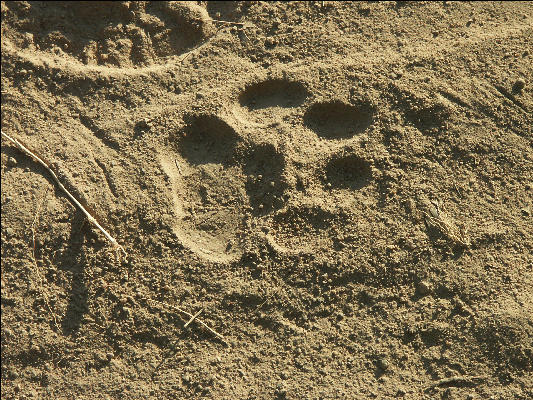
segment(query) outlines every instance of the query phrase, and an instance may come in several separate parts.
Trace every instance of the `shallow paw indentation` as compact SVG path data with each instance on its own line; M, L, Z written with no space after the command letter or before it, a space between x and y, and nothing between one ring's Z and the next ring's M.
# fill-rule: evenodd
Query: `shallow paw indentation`
M245 188L252 206L255 212L264 213L271 211L273 209L278 209L282 207L284 203L284 193L288 186L283 176L283 173L286 167L286 162L282 154L278 152L272 144L261 144L254 148L245 156L244 172L247 176L247 180L245 184Z
M328 139L346 139L363 132L372 124L374 111L372 106L368 103L362 103L356 106L337 100L326 102L321 102L313 104L306 112L303 119L305 125L319 136Z
M231 160L236 146L239 140L239 136L235 130L227 123L215 115L201 114L203 115L192 115L185 118L187 123L183 131L183 135L179 141L179 150L183 157L191 164L207 164L211 163L226 164Z
M272 224L275 241L280 245L290 249L300 249L309 248L309 250L315 249L323 246L328 248L331 244L327 236L327 232L334 222L335 216L334 214L318 206L310 205L298 207L289 207L288 209L278 213L273 217Z
M329 161L325 169L327 182L334 188L353 189L359 189L367 185L372 180L372 171L370 162L356 155L348 155L346 156L338 156Z
M308 95L307 89L302 83L281 79L273 79L251 84L246 87L239 97L239 104L249 110L254 110L275 107L287 108L300 106L304 102Z
M13 15L8 19L18 21L11 33L9 40L22 50L26 50L30 56L36 52L47 57L47 52L51 51L60 56L70 56L88 66L101 66L127 68L134 66L146 66L158 63L166 63L168 57L179 55L204 42L216 31L206 9L191 2L112 2L81 1L77 2L48 2L41 4L33 2L22 8L14 3L7 6L5 11Z
M219 164L208 164L192 165L174 158L172 154L160 156L161 167L171 183L171 199L174 206L176 220L172 226L172 229L183 245L204 258L222 263L240 256L240 249L238 241L238 234L242 220L245 197L242 180L238 167L232 166L224 168Z
M153 49L157 56L162 57L166 57L182 53L207 40L214 32L210 16L205 8L192 2L181 2L171 1L169 2L152 2L147 5L146 12L148 17L139 24L153 37L152 42Z
M226 262L234 259L240 255L238 235L246 201L246 197L241 169L237 162L235 155L241 139L236 130L219 116L210 114L189 114L184 116L185 126L171 140L172 152L161 152L161 166L172 184L172 199L177 219L172 228L183 245L202 257L217 262Z
M446 122L450 116L450 110L441 103L436 102L431 104L414 105L408 108L407 109L404 114L407 122L409 122L423 133L431 133L447 125Z
M413 91L413 89L396 86L391 86L389 96L394 108L396 108L403 116L406 122L410 124L425 134L431 134L443 129L452 115L452 109L447 98L440 96L426 96ZM463 102L459 99L459 103Z

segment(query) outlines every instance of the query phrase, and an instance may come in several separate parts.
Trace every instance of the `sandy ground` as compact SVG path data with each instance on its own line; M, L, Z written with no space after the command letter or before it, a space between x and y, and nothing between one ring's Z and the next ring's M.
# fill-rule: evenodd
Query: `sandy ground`
M533 399L533 143L532 2L289 2L113 2L15 2L2 2L2 131L20 140L47 161L63 183L128 252L122 257L59 189L47 170L3 137L1 157L2 250L1 297L2 399L389 399Z

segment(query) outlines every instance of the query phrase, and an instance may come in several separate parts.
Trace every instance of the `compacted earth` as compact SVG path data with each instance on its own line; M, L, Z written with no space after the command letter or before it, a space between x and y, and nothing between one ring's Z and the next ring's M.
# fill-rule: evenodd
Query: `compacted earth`
M1 399L517 399L533 399L533 2L525 2L117 2L10 2L1 2L1 87L2 121L1 174ZM10 138L20 141L54 171L61 183L125 250L121 251L75 206L42 163L20 150Z

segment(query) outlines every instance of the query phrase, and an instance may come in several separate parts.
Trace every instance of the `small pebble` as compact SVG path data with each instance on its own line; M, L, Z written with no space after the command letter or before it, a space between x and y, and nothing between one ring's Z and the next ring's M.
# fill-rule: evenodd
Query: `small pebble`
M381 370L385 371L389 369L390 365L390 363L386 357L384 357L378 360L378 366Z
M429 282L425 281L422 281L418 284L417 289L419 294L423 296L428 295L431 291L431 286Z
M275 39L271 37L269 37L265 39L265 46L270 47L272 47L276 45L277 43Z
M95 352L93 356L94 356L94 358L98 363L102 363L106 361L106 357L105 357L104 353L97 351L99 352Z
M146 131L150 130L152 126L152 123L150 119L148 118L144 118L138 122L138 127L143 130Z
M526 84L525 80L521 78L520 78L516 80L513 86L513 92L518 93L520 93L524 88Z
M406 392L407 393L403 388L399 388L397 391L396 396L399 397L405 396Z
M429 209L430 213L433 218L439 218L439 212L438 203L431 203L429 207Z
M9 157L7 162L7 166L10 167L15 167L17 164L17 160L13 157Z

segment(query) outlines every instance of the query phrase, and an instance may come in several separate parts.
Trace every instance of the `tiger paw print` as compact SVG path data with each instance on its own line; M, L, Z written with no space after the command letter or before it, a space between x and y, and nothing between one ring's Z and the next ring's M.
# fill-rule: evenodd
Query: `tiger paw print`
M328 233L343 216L339 209L348 204L372 181L372 164L359 152L357 143L373 123L375 108L370 101L343 102L337 99L324 101L314 98L304 83L281 78L264 80L250 83L235 96L234 104L215 112L196 112L183 115L183 124L169 138L169 149L161 158L162 167L172 183L172 194L177 220L173 230L182 243L200 256L213 261L226 262L240 258L247 241L262 237L278 250L285 252L315 251L317 247L330 246L331 237Z
M63 2L51 2L45 5L38 3L23 3L17 2L2 4L2 12L6 14L6 24L16 21L10 28L14 33L1 39L5 39L7 51L14 51L31 62L37 54L44 58L62 57L70 64L74 64L83 70L96 66L115 68L143 67L156 64L167 64L171 58L183 54L207 41L217 31L205 8L192 2L112 2L108 3L86 1L67 4Z

